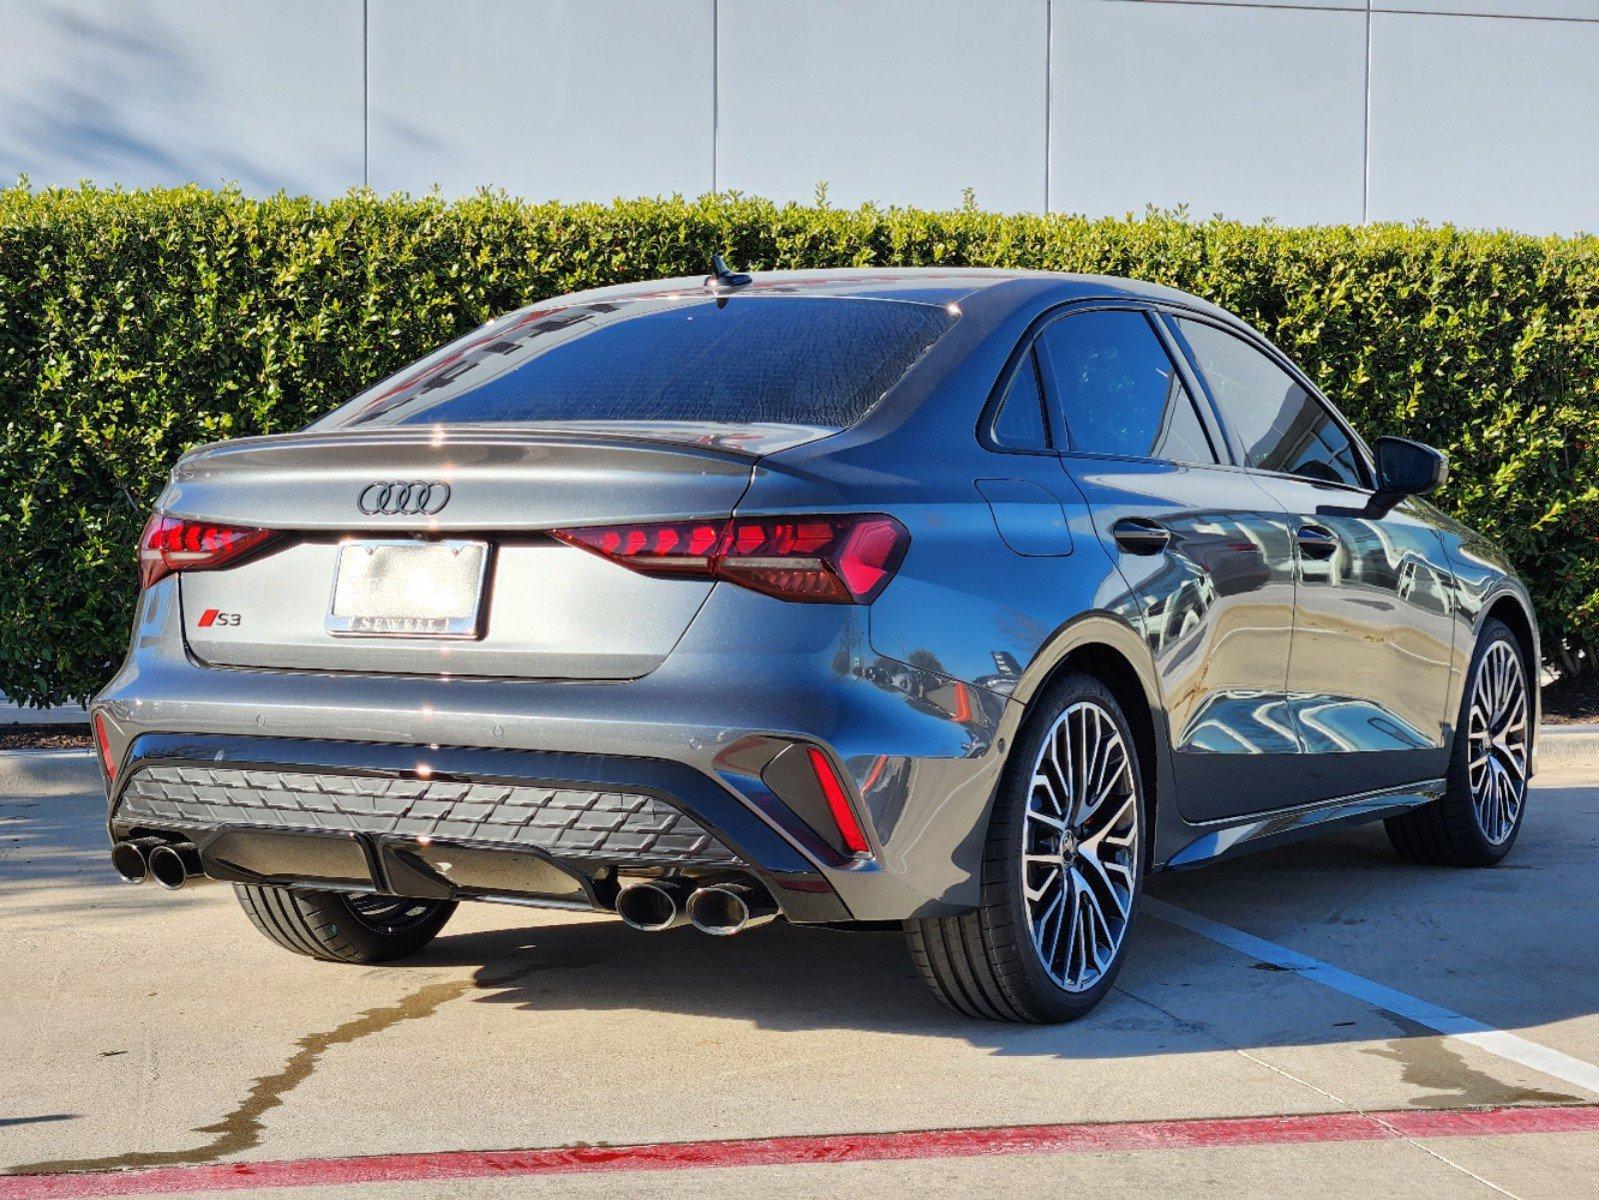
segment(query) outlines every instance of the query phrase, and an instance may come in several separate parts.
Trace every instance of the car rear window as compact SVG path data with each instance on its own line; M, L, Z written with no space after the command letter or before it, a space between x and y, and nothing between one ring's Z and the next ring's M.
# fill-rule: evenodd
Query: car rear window
M322 426L511 423L578 421L692 421L813 425L842 428L857 422L957 318L943 306L904 301L766 296L699 296L587 303L522 311L478 330L374 387L318 424Z

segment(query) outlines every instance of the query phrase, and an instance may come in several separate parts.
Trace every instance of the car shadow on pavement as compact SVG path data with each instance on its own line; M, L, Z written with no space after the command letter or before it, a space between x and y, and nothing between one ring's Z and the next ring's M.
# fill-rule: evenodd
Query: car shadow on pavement
M1068 1028L973 1021L941 1005L917 976L899 933L853 932L771 925L728 939L711 939L687 929L658 935L638 934L617 922L589 923L442 937L417 963L479 964L477 1002L512 1006L534 1013L613 1011L631 1015L661 1013L747 1022L769 1033L835 1031L956 1040L1000 1054L1095 1058L1170 1051L1171 1019L1116 992L1089 1018ZM498 983L517 962L534 964L534 970L513 984Z
M1086 1059L1362 1042L1455 1104L1592 1100L1579 1092L1520 1088L1474 1072L1454 1055L1405 1048L1436 1037L1435 1032L1146 915L1116 989L1092 1015L1067 1027L1028 1027L970 1020L939 1005L917 976L898 933L839 931L772 924L731 938L711 939L686 928L652 935L591 919L443 937L412 963L477 967L481 1001L543 1013L574 1011L656 1012L738 1020L778 1032L833 1029L953 1039L1000 1054ZM1599 830L1590 789L1540 789L1542 806L1586 809L1580 821L1531 821L1511 862L1491 871L1413 867L1394 855L1380 826L1358 828L1188 874L1159 876L1150 894L1500 1028L1526 1028L1594 1014L1599 1005L1590 964L1599 960L1591 868ZM533 969L513 984L500 983L517 965Z
M524 928L445 934L402 967L455 966L473 974L473 999L538 1013L601 1012L692 1015L740 1021L773 1031L840 1030L948 1039L999 1054L1086 1060L1280 1046L1370 1042L1413 1077L1434 1076L1439 1092L1468 1093L1478 1102L1511 1102L1487 1085L1464 1087L1462 1071L1405 1047L1434 1036L1393 1016L1145 914L1116 989L1090 1017L1066 1027L1028 1027L970 1020L941 1006L918 978L898 932L848 932L773 924L730 938L708 938L690 929L642 935L613 920L540 913ZM1599 925L1590 918L1599 903L1599 792L1569 777L1540 782L1522 838L1508 862L1490 871L1413 867L1396 857L1379 825L1353 829L1189 873L1157 876L1148 891L1160 899L1499 1028L1524 1029L1599 1013ZM149 911L144 889L123 889L106 861L103 799L93 792L95 767L80 756L27 756L0 762L0 893L8 913L70 919L92 888L101 917ZM157 897L177 909L220 899L207 887Z

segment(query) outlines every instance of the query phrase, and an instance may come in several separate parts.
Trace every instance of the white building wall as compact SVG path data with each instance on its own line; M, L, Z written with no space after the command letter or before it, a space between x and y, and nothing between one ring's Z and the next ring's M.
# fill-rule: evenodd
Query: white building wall
M1055 210L1108 214L1187 204L1195 217L1219 213L1248 220L1271 217L1285 224L1358 222L1362 219L1366 19L1363 0L1340 0L1345 7L1274 7L1179 3L1057 3L1054 22L1050 207Z
M1599 0L652 0L0 0L0 181L25 173L36 184L238 184L247 191L335 195L352 186L458 195L489 185L534 199L591 199L724 189L807 202L825 180L831 201L956 206L968 186L985 209L1121 214L1152 204L1289 224L1424 219L1562 233L1599 227Z
M363 168L363 0L0 0L0 183L25 172L34 184L73 184L83 178L131 187L235 181L248 192L338 193L361 180Z
M437 183L447 195L465 194L487 183L533 199L603 200L618 195L703 192L710 187L713 143L713 0L372 0L368 7L369 85L369 182L376 190L422 192Z
M1369 215L1374 220L1403 220L1418 215L1474 226L1507 225L1537 231L1599 230L1599 0L1528 0L1527 8L1549 13L1586 13L1593 20L1503 19L1479 16L1452 18L1384 11L1373 14ZM1424 7L1416 0L1403 0L1404 7ZM1488 8L1488 0L1475 0L1475 8ZM1395 0L1377 0L1380 6L1395 6Z
M1045 201L1048 9L1044 0L1004 0L998 3L945 0L722 0L719 16L718 185L778 199L810 199L820 181L827 182L831 201L848 205L872 199L947 208L960 203L963 187L972 187L985 208L1037 211Z

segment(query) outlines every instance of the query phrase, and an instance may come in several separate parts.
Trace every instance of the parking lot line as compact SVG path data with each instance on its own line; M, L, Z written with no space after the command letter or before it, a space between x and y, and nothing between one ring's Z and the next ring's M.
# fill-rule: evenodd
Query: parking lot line
M460 1151L222 1164L119 1172L0 1176L0 1200L82 1200L103 1197L618 1172L805 1165L1009 1155L1076 1154L1468 1137L1599 1132L1599 1105L1453 1110L1416 1110L952 1129L876 1134L872 1133L495 1151Z
M1165 901L1146 896L1140 901L1146 913L1253 958L1294 973L1307 979L1451 1037L1469 1042L1489 1053L1579 1087L1599 1097L1599 1067L1347 971L1300 952L1215 921Z

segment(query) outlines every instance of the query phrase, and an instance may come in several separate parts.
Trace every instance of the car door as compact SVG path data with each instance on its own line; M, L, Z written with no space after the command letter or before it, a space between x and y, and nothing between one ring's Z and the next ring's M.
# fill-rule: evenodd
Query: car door
M1201 316L1180 315L1170 321L1227 427L1233 451L1253 472L1259 485L1286 509L1293 523L1296 614L1288 682L1289 706L1305 752L1303 798L1311 800L1356 794L1442 776L1446 770L1447 696L1452 653L1451 572L1427 504L1409 500L1382 514L1372 503L1371 467L1364 449L1331 407L1269 347Z
M1180 812L1191 821L1207 820L1293 804L1300 746L1287 708L1286 687L1292 631L1293 561L1287 517L1280 506L1232 463L1214 417L1194 402L1191 379L1154 313L1139 306L1075 307L1042 328L1036 344L1047 395L1063 429L1062 467L1084 496L1099 536L1126 584L1126 592L1105 602L1142 631L1157 667L1169 721Z

